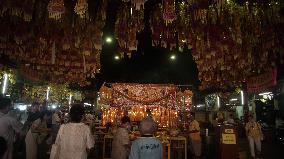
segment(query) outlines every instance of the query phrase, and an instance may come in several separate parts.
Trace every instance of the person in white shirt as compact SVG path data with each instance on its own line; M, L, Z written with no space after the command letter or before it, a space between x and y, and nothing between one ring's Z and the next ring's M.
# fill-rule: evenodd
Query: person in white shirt
M87 159L87 154L90 149L94 147L94 140L92 136L90 128L88 126L81 122L82 119L85 114L84 106L81 104L73 104L70 110L70 114L71 122L66 124L61 125L59 130L57 136L55 143L57 150L56 155L58 159Z
M58 131L60 127L61 121L61 119L59 115L60 111L58 108L53 114L52 117L52 136L53 142L55 141Z
M235 125L236 124L233 118L233 114L230 114L229 117L226 122L228 124Z
M12 159L13 146L13 142L14 144L16 134L20 134L21 130L23 125L18 121L14 118L9 115L8 114L9 111L11 107L11 100L8 98L0 97L0 136L4 138L7 144L7 149L2 157L2 159Z
M111 155L112 159L127 159L129 154L130 148L130 142L129 135L129 131L131 127L129 117L128 119L125 115L121 120L121 124L120 126L117 130L114 136L112 144L112 153Z
M36 159L40 157L38 156L42 154L38 151L40 150L40 146L45 140L45 139L50 132L51 131L48 127L47 129L47 123L48 121L51 117L51 112L47 111L43 111L38 119L33 122L25 138L26 148L26 159Z

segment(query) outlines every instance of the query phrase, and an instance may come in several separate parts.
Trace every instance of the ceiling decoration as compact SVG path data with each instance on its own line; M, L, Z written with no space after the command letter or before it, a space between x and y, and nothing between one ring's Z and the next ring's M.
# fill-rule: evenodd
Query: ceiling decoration
M84 17L88 9L88 5L87 0L78 0L74 9L74 10L82 19Z
M175 19L176 21L175 5L175 1L173 0L163 0L163 19L165 20L166 24L168 23L172 23Z
M267 1L247 2L241 5L231 0L223 1L215 1L211 2L206 0L195 0L191 1L181 1L174 3L175 7L175 14L177 14L177 18L169 23L165 20L160 20L165 17L161 12L170 6L165 7L165 4L157 6L153 13L150 21L152 32L152 40L153 46L159 46L171 49L175 49L179 47L179 51L187 48L192 50L192 54L197 64L201 84L200 89L205 89L213 87L225 89L229 87L233 87L240 86L249 76L263 72L276 66L276 63L284 63L283 44L284 38L282 30L284 19L281 15L281 6L283 9L283 4L276 1ZM170 5L171 0L162 2Z
M50 0L49 4L48 2L48 6L49 18L51 18L57 20L61 19L62 15L65 11L64 2L64 0Z
M284 63L284 29L283 3L279 0L246 1L230 0L170 0L150 1L156 4L150 7L150 19L144 19L144 7L146 0L119 0L117 11L111 11L117 13L114 32L118 42L118 51L122 55L127 54L130 58L133 51L137 50L138 41L136 35L142 31L149 20L153 46L159 46L173 50L190 49L197 64L201 84L200 89L205 89L215 87L219 88L236 87L253 75L259 74L273 68L278 64ZM79 83L83 85L88 85L87 78L93 78L100 69L100 56L103 43L102 36L106 19L108 2L114 2L109 0L92 1L84 0L69 1L59 0L1 0L0 5L0 53L6 55L11 59L19 62L22 69L27 69L38 72L38 76L45 80L60 83Z
M118 50L121 54L121 57L123 57L125 52L130 58L131 56L132 51L137 51L137 46L138 42L136 37L137 33L138 33L144 29L144 10L143 10L139 7L137 7L138 4L142 5L141 0L139 1L141 2L135 1L138 3L130 3L132 4L126 3L122 4L122 6L118 9L117 13L117 17L115 25L115 33L118 43L119 47Z
M106 17L107 0L104 0L97 4L97 13L91 17L83 17L87 12L88 6L87 1L77 1L75 8L76 13L80 15L78 19L70 18L74 15L71 3L67 4L69 8L65 8L64 0L51 0L44 5L44 1L37 2L30 0L26 0L22 5L27 5L40 7L34 11L36 16L32 21L28 18L27 9L20 7L7 1L2 2L1 15L1 22L0 45L1 53L7 56L11 59L19 62L19 66L22 72L32 72L37 75L35 82L44 81L55 83L66 83L70 84L75 83L84 86L91 83L86 80L89 78L94 78L96 74L100 71L100 58L103 42L102 38ZM26 15L22 13L27 12ZM48 11L46 16L45 12Z

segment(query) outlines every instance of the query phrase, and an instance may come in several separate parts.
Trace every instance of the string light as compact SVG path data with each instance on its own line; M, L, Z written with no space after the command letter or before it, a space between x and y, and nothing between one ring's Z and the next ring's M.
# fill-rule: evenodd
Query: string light
M150 108L153 119L157 122L160 127L167 127L171 126L174 127L176 126L177 114L177 110L173 110L168 108L160 107L159 108ZM103 125L104 125L109 122L113 123L111 124L116 124L116 123L123 115L124 108L118 108L112 107L108 110L104 110L103 113ZM146 106L134 106L128 111L128 115L132 122L133 121L140 121L147 116L146 110L149 108Z

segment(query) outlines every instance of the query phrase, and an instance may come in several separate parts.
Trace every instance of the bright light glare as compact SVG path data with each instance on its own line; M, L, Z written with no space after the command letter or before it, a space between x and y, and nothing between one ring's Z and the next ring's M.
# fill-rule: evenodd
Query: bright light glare
M84 103L84 105L90 106L92 105L88 103Z
M49 95L50 87L47 88L46 100L50 99L49 98Z
M72 99L72 94L70 94L69 99L69 105L71 105Z
M258 94L261 96L265 95L269 95L273 93L271 92L265 92Z
M198 104L197 106L198 108L206 106L203 104Z
M2 94L5 94L8 80L8 74L5 73L4 76L4 78L2 90Z
M237 101L239 99L234 98L232 99L229 100L231 101Z
M28 105L19 105L18 108L21 112L22 111L26 110L27 106Z
M244 105L244 96L243 91L239 92L241 93L241 104Z
M133 11L132 6L130 12L132 16L133 12Z
M220 108L220 99L218 95L217 98L217 107Z
M115 60L119 60L120 59L118 55L117 54L114 58Z
M52 105L51 107L52 109L56 109L58 107L56 105Z
M170 59L173 60L177 59L176 58L176 56L175 55L171 55Z
M111 43L112 42L112 38L108 37L107 36L106 41L107 43Z

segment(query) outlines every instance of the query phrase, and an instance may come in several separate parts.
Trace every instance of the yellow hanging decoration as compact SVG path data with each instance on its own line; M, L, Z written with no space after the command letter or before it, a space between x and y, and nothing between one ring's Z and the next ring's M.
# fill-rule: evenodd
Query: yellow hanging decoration
M48 7L49 17L49 18L57 20L61 19L62 15L65 11L64 0L51 0L49 3L47 9Z
M74 9L76 13L81 17L79 18L83 18L88 8L88 5L87 0L78 0Z

